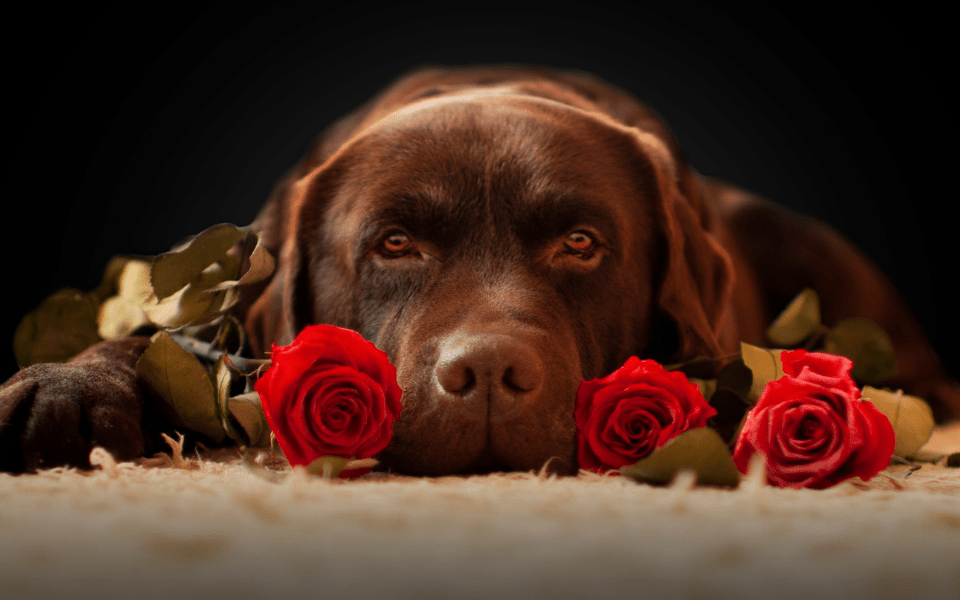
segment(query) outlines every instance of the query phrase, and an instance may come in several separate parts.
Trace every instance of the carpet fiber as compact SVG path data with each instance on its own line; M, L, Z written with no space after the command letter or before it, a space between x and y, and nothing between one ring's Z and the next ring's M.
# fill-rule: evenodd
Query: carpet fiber
M353 482L327 481L281 468L266 454L251 468L232 451L184 458L173 448L170 454L118 465L103 451L93 451L100 470L90 472L56 469L25 476L0 475L0 597L14 599L55 598L229 598L662 598L960 598L960 470L928 463L918 470L893 465L869 482L854 480L823 491L778 489L762 485L754 472L735 490L695 487L683 474L668 487L653 487L615 476L542 477L532 473L428 479L372 474ZM940 453L960 451L960 424L938 428L926 449Z

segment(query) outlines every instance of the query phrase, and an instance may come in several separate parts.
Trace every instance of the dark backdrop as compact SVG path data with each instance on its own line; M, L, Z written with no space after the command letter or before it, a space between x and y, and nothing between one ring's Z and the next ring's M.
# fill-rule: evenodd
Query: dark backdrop
M110 255L121 253L155 254L214 223L248 224L276 181L306 149L321 127L361 102L401 72L423 63L528 62L593 71L647 100L670 121L691 164L705 174L725 178L830 223L848 235L894 278L949 364L958 365L952 342L959 330L953 300L954 219L943 210L957 194L946 178L953 175L955 124L946 114L946 24L927 23L878 8L847 16L824 13L803 2L798 9L726 12L700 5L648 8L638 4L555 3L539 10L514 1L498 12L487 2L484 13L443 13L433 4L410 3L401 8L331 8L313 13L282 6L237 12L232 2L190 13L128 14L122 8L39 14L21 22L21 43L7 49L9 144L16 156L8 165L4 212L8 234L2 339L10 340L19 317L59 287L94 288ZM0 377L16 370L11 350L2 356Z

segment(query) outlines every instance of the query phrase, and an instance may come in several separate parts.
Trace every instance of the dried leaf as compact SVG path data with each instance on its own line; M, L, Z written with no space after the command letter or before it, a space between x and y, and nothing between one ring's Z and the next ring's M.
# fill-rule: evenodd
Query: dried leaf
M251 232L251 234L257 242L249 258L249 266L240 278L236 280L226 280L211 288L213 290L218 290L250 284L260 281L270 276L275 267L275 261L273 257L265 248L259 235Z
M60 290L43 301L39 307L22 318L14 334L14 350L18 365L22 368L36 363L55 362L65 362L88 347L101 341L98 331L97 320L99 301L96 295L69 288Z
M235 441L243 445L249 445L243 433L237 430L233 425L230 418L229 404L232 381L232 374L225 359L222 355L215 363L213 371L213 381L216 392L216 401L215 406L218 419L226 435Z
M888 379L895 374L895 365L893 344L885 331L872 321L862 318L851 318L840 322L828 332L824 341L824 351L833 354L841 355L851 359L854 364L851 374L856 380L866 383L878 383Z
M176 249L158 256L154 259L151 276L151 283L157 298L162 300L176 293L192 282L206 269L226 256L228 251L244 237L246 231L232 224L220 224L209 228L192 238L184 245Z
M239 423L246 435L248 446L266 448L270 443L270 430L265 418L258 392L252 392L229 398L229 410L234 419Z
M178 344L165 332L159 332L137 362L136 369L138 381L164 401L183 426L200 433L217 442L223 441L225 435L216 411L216 393L209 374L197 358Z
M239 293L234 289L211 293L206 289L190 285L161 301L144 304L143 309L150 321L159 327L169 329L178 329L188 326L205 324L215 320L239 301Z
M138 328L150 322L141 304L121 296L113 296L105 301L100 307L97 318L99 335L104 339L109 340L116 339L128 336Z
M741 354L743 362L750 370L752 374L752 382L747 400L756 400L762 393L767 383L777 380L785 375L780 357L780 350L771 350L741 342Z
M795 347L817 332L821 326L821 314L819 297L815 291L809 288L802 291L775 320L766 331L766 335L774 345L782 347Z
M119 280L122 272L125 266L133 258L124 256L114 256L110 260L105 268L100 284L94 292L97 295L101 302L117 294L119 285Z
M139 327L150 322L142 307L151 297L153 293L150 283L150 274L151 266L149 262L133 259L122 259L122 263L118 263L115 258L108 270L114 269L116 295L106 299L100 307L97 320L99 335L105 339L115 339L127 336Z
M716 431L709 428L699 428L686 431L669 441L650 455L634 464L620 468L620 473L640 481L661 484L669 483L680 471L692 471L696 474L697 484L735 487L739 482L740 475L735 465L727 445Z
M935 427L935 423L930 406L923 400L917 397L906 395L899 391L884 390L866 386L863 389L863 398L873 403L890 421L895 433L896 438L895 455L905 458L914 458L918 452L930 438Z

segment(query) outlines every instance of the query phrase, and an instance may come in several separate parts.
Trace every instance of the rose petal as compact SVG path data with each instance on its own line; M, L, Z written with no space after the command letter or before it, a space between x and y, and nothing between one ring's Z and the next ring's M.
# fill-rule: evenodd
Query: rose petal
M629 464L649 454L658 447L662 426L658 418L652 412L642 409L634 409L616 414L604 432L603 438L608 447L619 454L620 459L624 461L621 466Z

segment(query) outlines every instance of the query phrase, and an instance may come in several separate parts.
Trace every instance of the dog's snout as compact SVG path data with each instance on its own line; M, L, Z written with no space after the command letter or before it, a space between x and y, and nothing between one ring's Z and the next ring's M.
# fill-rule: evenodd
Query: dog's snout
M478 334L453 338L442 344L435 371L436 381L441 397L461 399L468 409L493 415L505 413L528 396L535 395L542 386L544 375L543 363L533 349L516 337L500 334Z

